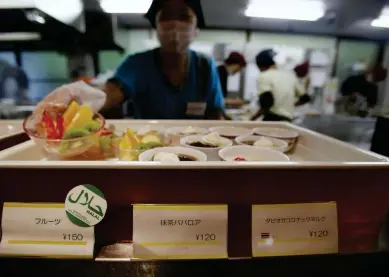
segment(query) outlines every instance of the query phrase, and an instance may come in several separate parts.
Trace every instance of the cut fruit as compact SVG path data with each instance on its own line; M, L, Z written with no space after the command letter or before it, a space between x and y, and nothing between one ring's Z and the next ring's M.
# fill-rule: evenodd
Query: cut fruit
M109 135L105 136L101 136L99 139L101 149L105 152L107 152L111 150L112 135Z
M128 136L126 134L122 139L119 145L120 149L126 150L131 149L132 149L133 145L130 140Z
M128 137L128 138L131 143L132 147L139 143L139 139L138 137L132 129L128 128L126 132L126 135L124 136Z
M95 132L96 131L101 127L101 123L99 121L93 120L91 121L89 121L84 124L82 128L83 128L91 132Z
M81 138L90 135L90 132L88 130L80 128L69 128L64 135L63 139L68 139Z
M159 137L155 135L151 134L150 134L148 135L147 135L142 138L141 143L147 144L150 143L161 144L161 141Z
M78 103L74 101L68 106L68 107L65 112L63 116L64 120L64 125L65 131L69 125L72 121L77 113L80 109L80 107Z
M67 129L74 128L82 128L84 124L85 124L89 121L93 121L92 120L94 114L90 107L87 105L82 105L79 110L76 114L71 122L68 126Z
M59 153L64 153L72 151L75 149L80 148L85 146L85 142L81 140L76 140L78 141L62 141L59 148Z

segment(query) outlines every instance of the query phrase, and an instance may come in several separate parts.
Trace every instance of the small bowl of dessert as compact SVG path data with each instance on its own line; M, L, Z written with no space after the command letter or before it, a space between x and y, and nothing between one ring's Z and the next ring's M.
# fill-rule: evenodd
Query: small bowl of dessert
M232 146L224 148L219 151L219 155L222 160L229 162L288 162L289 160L288 156L278 151L270 149L262 148L258 148L253 146L243 145L239 145L235 146Z
M263 136L265 137L277 139L285 141L288 145L287 150L286 148L285 152L292 150L296 145L299 137L299 133L296 132L291 130L279 128L265 127L261 127L254 129L254 131L255 135Z
M189 147L203 152L208 156L208 160L215 161L220 160L218 153L219 150L226 147L230 146L234 143L232 141L226 138L222 137L217 133L212 133L205 135L197 135L189 136L181 138L180 142L182 146Z
M235 139L236 143L239 145L245 145L254 146L260 148L266 148L274 150L285 153L288 147L288 143L282 140L273 138L254 135L249 135L251 136L241 136Z
M202 162L207 161L207 156L202 152L198 150L190 148L184 147L164 147L160 148L156 148L144 152L139 156L139 160L145 162L150 162L148 161L166 163L191 162L199 161Z
M219 126L221 127L216 127L210 128L211 133L212 132L215 132L219 134L221 136L228 139L234 139L240 136L246 136L251 135L253 134L253 130L239 127L233 127L223 126Z
M181 126L177 127L173 127L166 130L166 135L172 145L180 145L180 139L183 137L193 135L204 135L209 133L209 130L204 128L193 126Z

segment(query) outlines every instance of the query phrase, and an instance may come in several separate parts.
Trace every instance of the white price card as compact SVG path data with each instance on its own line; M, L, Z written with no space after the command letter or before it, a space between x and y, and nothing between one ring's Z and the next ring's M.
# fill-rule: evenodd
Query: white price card
M133 214L133 227L134 257L141 259L214 259L227 258L227 230L228 210L227 205L134 205Z
M67 217L64 204L32 203L10 203L4 203L1 223L2 229L2 237L0 245L0 255L5 256L19 256L36 257L57 258L86 259L93 258L94 240L94 227L80 227L72 223Z
M338 249L337 207L335 202L328 202L326 203L289 204L273 205L254 205L252 208L252 248L253 256L258 257L320 254L337 253Z

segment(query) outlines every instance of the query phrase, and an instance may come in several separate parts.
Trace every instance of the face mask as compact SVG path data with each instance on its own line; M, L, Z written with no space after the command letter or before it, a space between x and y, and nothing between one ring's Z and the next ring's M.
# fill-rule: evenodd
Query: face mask
M195 36L196 31L195 29L195 25L190 23L178 21L167 21L165 22L161 22L157 24L157 35L161 45L161 48L169 52L184 53L188 48L190 44L193 40Z

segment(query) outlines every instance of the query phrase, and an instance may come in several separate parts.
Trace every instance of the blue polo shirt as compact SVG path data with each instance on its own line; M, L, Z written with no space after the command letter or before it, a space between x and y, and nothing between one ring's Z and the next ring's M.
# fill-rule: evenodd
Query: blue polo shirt
M206 103L207 107L214 109L224 109L224 100L217 69L215 62L209 58L210 70L206 90L200 97L197 87L197 53L191 50L189 52L188 76L184 84L179 87L174 87L167 79L159 65L158 60L158 49L148 51L130 56L119 66L114 77L119 80L123 85L126 99L132 99L134 103L135 118L140 119L184 119L185 117L187 104L191 102L197 102L201 101Z

